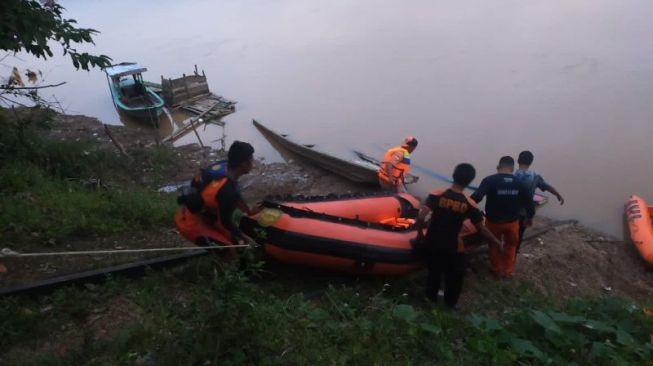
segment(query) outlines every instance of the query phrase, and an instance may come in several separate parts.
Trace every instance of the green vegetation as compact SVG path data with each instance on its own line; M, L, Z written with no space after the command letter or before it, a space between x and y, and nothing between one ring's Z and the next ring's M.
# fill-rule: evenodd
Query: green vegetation
M542 304L539 297L521 297L526 307L505 308L500 317L456 314L410 296L394 295L382 282L371 280L345 286L332 286L310 297L298 292L291 294L274 294L264 281L255 280L262 274L256 266L244 272L231 265L216 270L220 263L205 259L176 272L154 273L142 280L113 280L98 290L62 290L38 303L28 300L0 299L0 351L19 346L6 355L4 362L9 365L105 365L126 364L187 365L230 365L379 364L507 365L518 364L551 365L568 364L617 365L650 364L653 354L650 335L653 331L653 321L637 305L615 300L576 300L557 305ZM98 329L89 320L95 316L94 309L113 305L124 308L105 310L109 318L114 313L128 314L107 336L95 339ZM66 349L55 357L49 357L46 351L28 354L19 350L34 346L34 335L48 336L56 350ZM488 290L501 291L502 284L494 283ZM391 287L410 285L400 281ZM112 298L123 298L121 303L111 302Z
M148 171L147 175L155 179L174 164L174 152L169 148L132 150L132 159L127 159L110 150L103 150L96 144L86 141L56 141L41 137L40 131L46 128L50 114L36 109L36 113L30 112L21 113L20 122L0 110L0 129L6 132L0 135L0 153L3 158L0 164L0 228L3 232L3 240L15 244L23 244L27 242L52 242L72 236L100 235L135 229L144 229L157 225L170 223L176 204L172 196L159 194L155 189L130 182L133 176L138 180L144 171Z
M0 105L10 106L15 105L25 106L25 101L30 100L32 105L51 106L55 104L43 98L38 93L40 89L59 86L66 82L50 85L36 85L42 75L41 71L26 69L21 72L17 67L3 62L9 57L21 52L40 58L47 59L54 56L52 45L57 44L65 55L69 56L73 66L77 69L89 70L94 67L105 67L111 65L111 58L105 55L96 55L81 51L76 47L94 44L93 37L99 33L96 29L78 27L76 20L64 18L63 14L65 9L54 0L2 0L0 4L0 66L8 67L12 72L5 81L0 82ZM22 74L27 77L27 81L23 80Z
M73 19L67 19L63 17L64 8L53 0L46 1L24 0L4 0L0 6L0 50L14 53L23 51L37 57L46 59L53 56L49 42L58 43L61 47L64 53L69 55L74 67L87 70L91 67L102 67L110 64L111 59L105 55L96 56L85 52L80 52L75 48L77 44L94 44L93 37L99 31L88 28L80 28L76 26L77 22Z

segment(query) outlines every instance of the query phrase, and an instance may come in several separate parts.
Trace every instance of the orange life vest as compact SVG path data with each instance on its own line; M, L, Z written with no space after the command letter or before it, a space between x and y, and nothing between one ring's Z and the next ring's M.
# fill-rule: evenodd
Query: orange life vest
M405 177L408 173L410 169L410 154L407 149L401 146L397 146L390 149L386 152L378 170L378 178L390 184L396 184L403 183ZM390 177L388 174L388 169L390 172Z
M229 231L222 225L218 199L218 194L227 182L229 178L223 177L209 183L201 192L202 199L204 206L204 213L208 214L208 216L214 215L216 219L213 225L219 231L230 237Z
M219 206L217 199L217 195L224 185L227 183L228 179L227 177L223 177L210 182L206 185L201 192L201 195L204 206L205 207L211 210L216 210Z
M222 174L227 171L217 162L208 168L202 170L200 175L194 177L191 183L191 189L186 193L182 194L178 201L181 206L176 217L176 222L178 230L184 237L195 243L198 237L208 237L213 239L218 242L225 242L224 239L231 240L231 233L226 229L222 223L219 209L218 194L228 181L228 177Z

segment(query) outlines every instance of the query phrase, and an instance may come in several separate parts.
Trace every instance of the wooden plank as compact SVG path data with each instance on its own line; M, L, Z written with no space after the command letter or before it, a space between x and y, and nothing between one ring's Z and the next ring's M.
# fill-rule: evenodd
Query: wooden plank
M194 130L199 140L199 136L196 131L194 125L194 120L198 120L210 112L214 108L218 106L222 101L217 102L210 108L189 119L187 124L186 124L174 133L163 140L163 142L172 141L176 140L178 138L187 133L192 129ZM213 121L213 123L224 126L224 122L220 121ZM202 144L201 139L199 144Z
M130 156L120 142L116 139L114 137L110 130L108 125L104 123L104 128L105 132L116 147L118 148L119 152L125 156Z
M189 123L199 142L201 147L202 147L203 149L204 145L201 139L199 134L196 129L194 125L194 120L195 119L191 118Z
M196 95L203 94L208 94L209 92L209 88L205 85L189 85L186 87L169 89L171 90L176 94L186 94L191 95L198 94Z

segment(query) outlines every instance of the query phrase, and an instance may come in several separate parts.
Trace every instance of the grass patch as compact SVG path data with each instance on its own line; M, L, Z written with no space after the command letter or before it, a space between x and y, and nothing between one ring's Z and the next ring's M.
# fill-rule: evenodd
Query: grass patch
M44 139L38 132L38 128L47 128L47 119L50 114L36 114L44 120L27 120L20 124L9 122L8 116L0 114L0 125L6 128L8 132L0 135L0 153L4 156L0 166L0 229L3 233L3 241L19 245L30 242L52 242L74 236L78 237L109 234L128 230L143 229L171 222L176 205L173 195L161 194L141 183L147 179L150 187L162 181L164 171L168 171L176 164L174 151L169 146L152 149L133 149L129 159L85 141L59 141Z
M77 294L66 292L47 298L53 309L47 319L36 319L16 310L30 305L21 304L24 300L0 300L0 304L19 316L2 326L6 335L20 333L44 334L42 322L52 329L59 329L51 322L77 322L81 332L91 332L84 326L89 309L107 302L108 296L125 296L138 311L141 317L123 325L110 338L73 344L65 356L51 356L52 364L90 365L148 363L160 365L197 364L229 365L378 364L506 365L519 364L549 365L553 364L648 365L653 356L651 340L653 321L635 304L613 299L578 299L559 304L541 303L542 297L523 294L523 307L509 309L496 318L497 307L469 315L453 313L409 297L397 296L375 282L359 284L373 290L363 295L357 285L330 286L319 297L307 299L302 293L279 295L249 280L258 268L245 272L231 266L203 260L181 272L156 273L141 280L131 282L113 281L94 298L85 289ZM46 353L27 356L19 352L8 351L9 364L25 364L32 359L45 359ZM80 339L91 339L90 333L84 333Z
M22 242L35 238L52 239L61 239L72 236L103 235L133 229L144 229L170 222L176 206L173 198L168 195L163 195L155 191L142 188L96 189L88 189L76 182L50 177L39 167L32 165L18 166L18 162L0 168L0 180L5 188L0 201L0 227L5 233L7 241Z

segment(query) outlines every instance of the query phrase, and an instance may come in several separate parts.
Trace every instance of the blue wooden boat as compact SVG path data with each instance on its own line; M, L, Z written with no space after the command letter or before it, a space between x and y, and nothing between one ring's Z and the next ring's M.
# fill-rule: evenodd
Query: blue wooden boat
M164 100L144 83L142 75L147 69L135 63L123 63L113 65L104 69L106 74L114 103L119 110L130 116L143 121L151 123L158 128L158 121L164 105Z

